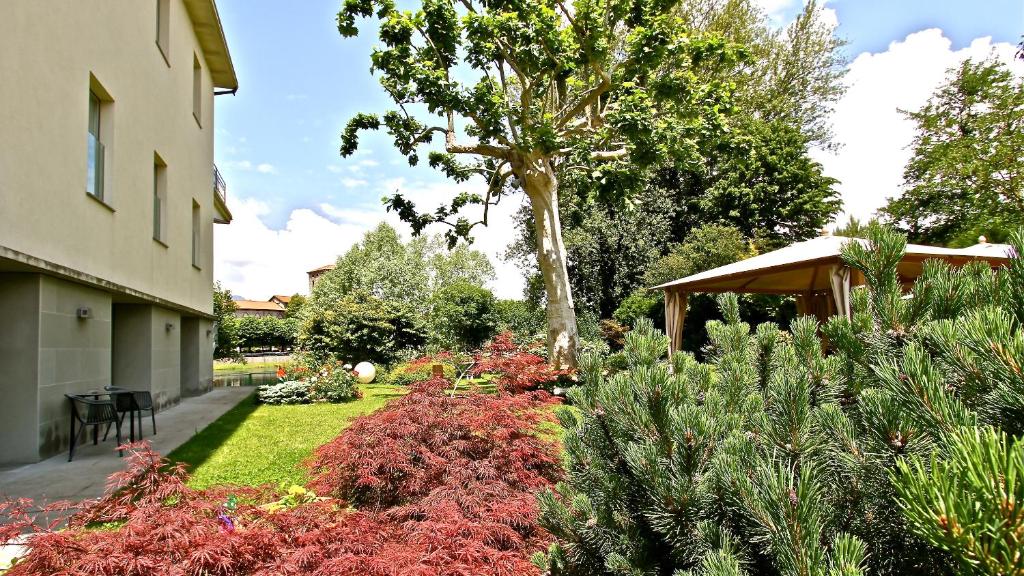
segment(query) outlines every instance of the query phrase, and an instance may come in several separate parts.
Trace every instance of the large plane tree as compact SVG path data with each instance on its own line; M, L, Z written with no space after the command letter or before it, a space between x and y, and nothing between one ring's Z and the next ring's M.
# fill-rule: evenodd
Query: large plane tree
M734 64L743 51L715 37L689 34L682 21L672 13L676 0L425 0L413 11L399 10L392 0L346 0L338 17L339 32L346 37L358 35L357 18L378 18L380 45L372 53L372 69L396 107L382 115L364 113L353 116L342 135L342 156L356 152L359 131L385 129L412 165L425 150L430 165L458 182L481 177L486 183L486 192L456 194L432 212L421 212L399 193L384 199L418 233L431 223L447 224L449 242L468 237L474 226L487 224L488 208L509 194L523 191L530 203L537 240L537 255L547 299L548 343L551 364L563 367L576 365L576 320L559 217L557 174L576 169L591 178L602 193L627 194L644 174L645 168L670 156L685 163L708 133L722 129L730 103L730 86L706 72ZM461 211L476 204L481 218L471 220Z

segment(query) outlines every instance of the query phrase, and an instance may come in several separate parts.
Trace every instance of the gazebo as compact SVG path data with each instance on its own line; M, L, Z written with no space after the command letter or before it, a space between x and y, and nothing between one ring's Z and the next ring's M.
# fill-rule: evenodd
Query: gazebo
M823 320L832 315L850 315L850 288L864 284L863 275L845 265L841 256L841 248L848 242L868 243L863 239L825 234L813 239L795 243L787 247L666 283L651 289L663 289L665 297L666 331L670 338L670 353L678 350L681 343L688 297L692 292L711 293L727 292L796 295L798 314L813 314ZM897 269L902 283L910 284L921 274L924 260L941 259L955 265L961 265L974 260L984 261L995 267L1008 263L1011 248L1007 245L986 243L982 237L980 243L966 248L956 249L913 244L907 244L904 256Z

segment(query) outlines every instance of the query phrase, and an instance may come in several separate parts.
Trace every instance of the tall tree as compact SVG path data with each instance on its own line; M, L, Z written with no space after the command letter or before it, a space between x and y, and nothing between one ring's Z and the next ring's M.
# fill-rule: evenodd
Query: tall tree
M730 104L727 84L703 81L708 70L731 66L742 53L719 38L690 35L684 22L672 12L677 0L610 0L602 3L591 0L423 0L416 11L397 11L393 0L347 0L337 19L343 36L357 35L356 18L376 16L381 20L379 36L383 45L372 54L372 70L381 73L381 84L398 108L383 115L359 114L350 121L342 137L341 155L350 155L357 149L359 130L385 128L412 164L418 163L418 149L439 134L444 137L444 150L429 152L429 163L460 182L478 174L488 182L485 195L462 193L430 214L419 213L411 202L397 194L386 201L417 232L435 221L450 225L449 241L467 236L475 224L487 224L488 207L510 192L522 190L530 202L539 265L547 298L549 360L556 366L575 366L577 338L576 319L559 216L559 174L569 166L614 190L630 190L643 169L671 154L679 163L696 156L695 141L718 129ZM477 223L457 214L468 205L483 205L483 217Z
M973 244L980 233L999 241L1024 221L1024 80L1016 77L1006 65L994 59L978 62L968 60L949 71L949 78L921 110L906 113L917 125L912 157L904 171L904 193L890 200L882 212L883 217L906 232L912 241L960 245Z
M839 210L840 202L832 180L808 154L809 147L830 147L832 135L826 120L843 89L841 45L818 3L809 1L795 22L781 29L772 24L753 0L681 0L674 10L683 22L697 31L717 34L746 48L750 57L733 66L701 71L703 81L735 86L727 131L709 133L697 143L699 158L678 162L668 153L625 203L608 185L582 175L561 173L560 201L571 283L579 309L592 311L606 318L634 291L645 286L642 278L655 263L696 228L711 223L734 227L766 249L814 236ZM527 276L531 300L539 297L538 269L532 257L536 244L528 213L520 216L520 236L508 252Z

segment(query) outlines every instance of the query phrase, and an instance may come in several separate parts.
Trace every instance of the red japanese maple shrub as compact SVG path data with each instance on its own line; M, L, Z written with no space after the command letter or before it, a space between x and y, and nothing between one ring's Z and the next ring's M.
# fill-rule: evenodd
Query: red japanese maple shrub
M439 379L417 383L412 392L375 413L359 418L335 440L318 448L311 463L313 479L308 486L317 492L342 498L361 508L380 510L421 500L436 489L467 490L485 483L522 490L545 486L556 480L560 473L557 446L532 434L533 429L543 420L550 419L550 411L540 408L558 401L543 391L516 396L475 393L453 397L443 393L449 382Z
M513 334L509 331L498 335L482 349L474 355L474 365L470 372L475 376L492 374L497 376L495 382L502 391L517 393L550 385L557 381L561 376L566 375L567 371L554 369L540 356L526 351L515 344Z

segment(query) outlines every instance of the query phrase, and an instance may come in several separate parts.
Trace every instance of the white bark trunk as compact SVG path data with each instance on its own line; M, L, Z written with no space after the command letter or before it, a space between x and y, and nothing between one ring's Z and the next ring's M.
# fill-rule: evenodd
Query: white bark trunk
M575 368L577 361L577 323L567 269L565 248L562 237L558 209L557 180L549 161L536 161L523 167L518 175L531 202L536 234L539 265L544 281L547 298L548 348L550 364L557 368Z

